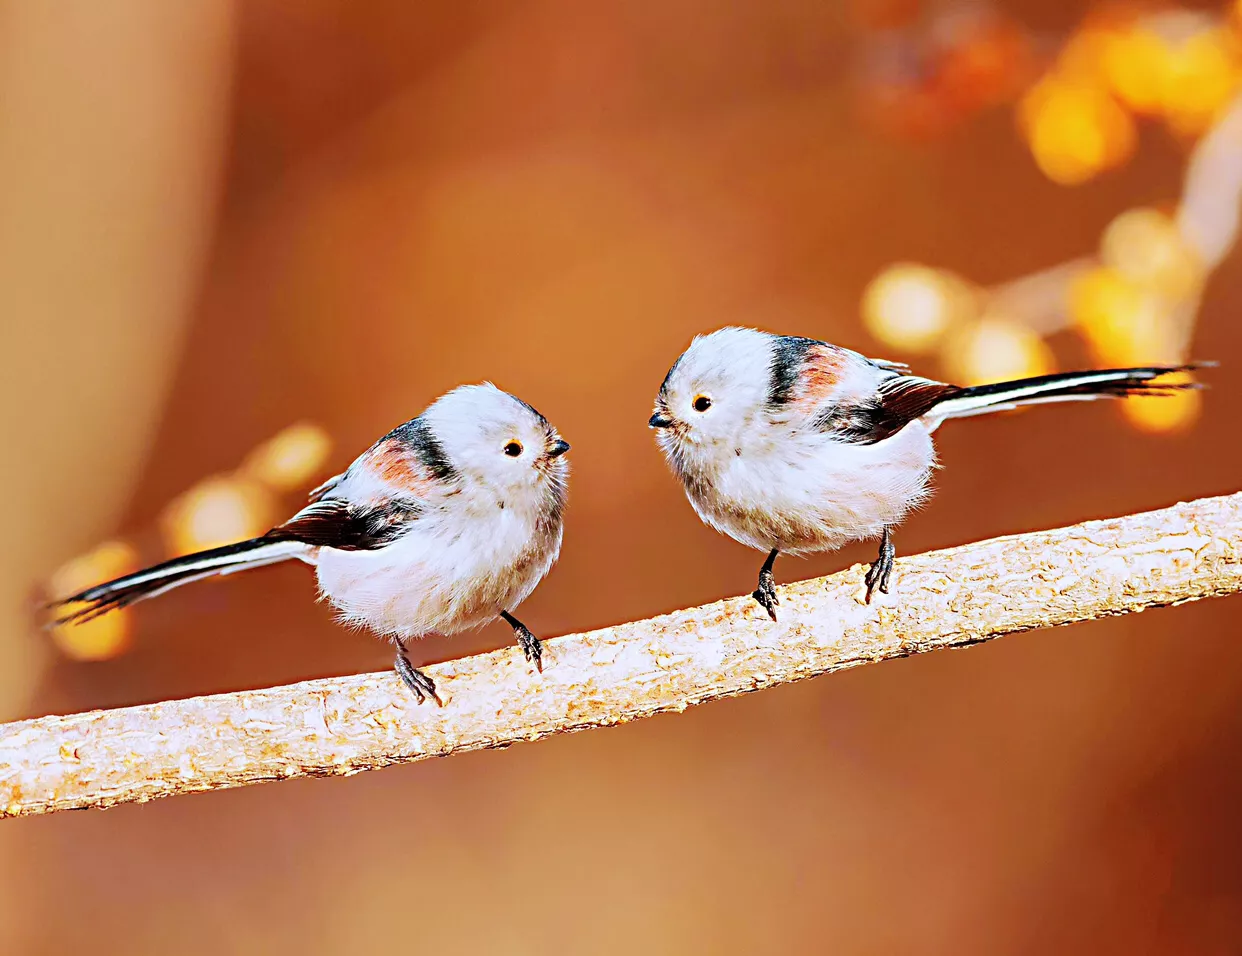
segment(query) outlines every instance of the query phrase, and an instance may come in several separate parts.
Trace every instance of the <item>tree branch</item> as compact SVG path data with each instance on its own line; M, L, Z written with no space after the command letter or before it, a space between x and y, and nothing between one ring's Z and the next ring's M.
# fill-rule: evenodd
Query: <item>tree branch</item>
M544 675L535 674L515 647L429 667L445 706L417 706L394 674L370 674L0 725L0 815L16 816L115 804L310 775L344 774L627 721L855 666L931 650L966 646L1008 634L1242 591L1242 492L1137 515L997 539L902 559L895 570L893 593L868 606L861 602L863 567L780 588L780 622L775 625L749 596L547 642Z

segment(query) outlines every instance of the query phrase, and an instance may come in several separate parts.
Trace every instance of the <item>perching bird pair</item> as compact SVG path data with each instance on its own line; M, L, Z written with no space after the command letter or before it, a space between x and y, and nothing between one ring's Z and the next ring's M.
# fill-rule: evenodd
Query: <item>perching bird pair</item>
M711 527L767 555L753 596L776 621L773 563L778 555L834 550L853 540L880 538L879 554L866 575L866 598L888 590L894 559L892 529L927 496L936 458L931 435L943 420L1038 403L1172 392L1197 385L1160 379L1198 366L1161 366L1066 373L965 388L911 375L907 368L819 341L740 328L724 328L696 338L668 371L648 422L698 516ZM313 491L308 506L260 538L184 556L82 591L60 602L64 622L84 620L203 578L297 558L315 567L320 591L347 622L366 625L397 644L395 670L420 703L437 694L431 678L414 668L405 654L408 640L430 633L453 634L502 617L511 627L528 660L542 671L542 644L512 613L553 566L561 546L568 475L567 444L538 410L489 384L457 387L373 445L340 474Z

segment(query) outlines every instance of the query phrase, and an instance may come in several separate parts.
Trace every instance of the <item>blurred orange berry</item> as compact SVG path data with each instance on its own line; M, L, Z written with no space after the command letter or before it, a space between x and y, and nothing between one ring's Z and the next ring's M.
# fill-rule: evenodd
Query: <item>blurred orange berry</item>
M1108 86L1121 102L1131 109L1144 113L1158 113L1163 109L1171 68L1171 51L1168 43L1155 32L1137 26L1109 34L1101 47L1101 67Z
M1038 83L1024 98L1020 112L1020 120L1036 163L1048 178L1062 185L1074 185L1087 181L1103 170L1119 164L1129 157L1135 146L1136 132L1132 118L1107 92L1092 84L1066 77L1051 76Z
M1171 49L1162 106L1169 125L1174 131L1186 135L1197 135L1205 131L1238 90L1240 71L1236 38L1224 29L1210 29L1193 35Z
M1219 111L1227 104L1238 88L1240 67L1237 37L1228 29L1211 27L1195 29L1187 35L1182 22L1177 28L1167 28L1163 31L1135 25L1111 35L1103 48L1102 67L1108 87L1121 102L1137 112L1163 116L1174 131L1187 135L1197 135L1205 131Z

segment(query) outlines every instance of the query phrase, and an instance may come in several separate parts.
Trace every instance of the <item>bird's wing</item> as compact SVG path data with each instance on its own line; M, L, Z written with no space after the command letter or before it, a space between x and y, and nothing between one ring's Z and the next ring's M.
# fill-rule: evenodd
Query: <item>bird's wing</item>
M890 374L867 394L825 406L816 422L818 428L839 441L856 444L873 444L895 435L911 422L919 419L939 403L958 394L961 390L956 386L911 375Z
M312 491L311 502L287 522L269 532L270 537L345 550L369 550L385 546L409 529L409 525L457 489L458 475L426 425L418 418L391 431L355 460L346 471Z
M871 445L892 436L940 402L961 392L954 386L904 373L904 367L891 362L869 359L853 351L821 342L807 342L799 347L786 377L789 384L784 391L784 413L791 418L800 416L812 427L842 442Z
M328 498L308 505L287 521L268 532L263 538L272 541L294 541L314 547L326 547L338 550L374 550L385 547L405 533L422 512L420 503L395 499L380 504L360 505L337 498Z
M308 502L313 503L317 502L328 496L340 483L345 478L345 473L340 473L328 479L324 482L310 491L308 495Z

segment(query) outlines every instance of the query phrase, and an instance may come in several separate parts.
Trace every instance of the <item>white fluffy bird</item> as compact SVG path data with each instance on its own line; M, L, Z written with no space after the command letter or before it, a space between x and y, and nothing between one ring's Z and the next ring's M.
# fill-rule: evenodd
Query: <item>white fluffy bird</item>
M931 435L942 421L1037 403L1168 393L1195 384L1162 384L1159 377L1199 366L1149 367L1074 372L966 388L911 375L906 365L873 359L817 340L729 327L696 338L669 371L659 391L649 425L699 517L709 526L752 548L768 552L754 596L775 621L777 601L772 570L777 555L834 550L851 541L880 537L879 554L865 578L867 602L876 588L887 594L894 558L891 530L929 495L929 479L937 463Z
M511 614L548 572L559 555L568 477L567 444L541 413L517 398L489 384L461 386L440 398L421 415L388 433L338 475L313 491L308 506L262 537L178 558L88 589L58 603L68 611L63 621L84 620L197 580L297 558L315 567L320 591L348 622L366 626L397 643L396 670L419 701L436 696L433 681L410 664L405 649L407 640L429 633L453 634L501 617L511 625L526 657L541 669L541 642Z

